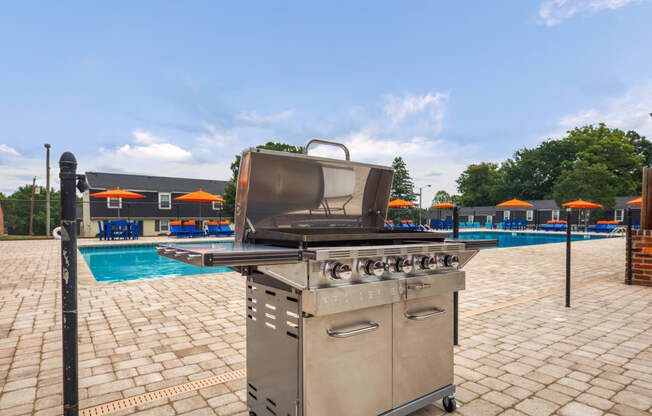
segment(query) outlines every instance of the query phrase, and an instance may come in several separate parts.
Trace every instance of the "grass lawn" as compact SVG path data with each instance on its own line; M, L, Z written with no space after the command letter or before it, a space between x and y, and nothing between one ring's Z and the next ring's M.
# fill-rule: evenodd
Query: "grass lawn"
M36 240L51 239L54 237L48 236L41 236L19 235L0 235L0 240Z

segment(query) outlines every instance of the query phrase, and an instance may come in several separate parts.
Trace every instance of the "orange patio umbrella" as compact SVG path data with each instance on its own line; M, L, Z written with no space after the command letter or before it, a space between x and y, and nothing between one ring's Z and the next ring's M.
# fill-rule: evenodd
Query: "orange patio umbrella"
M389 202L388 207L404 207L415 206L415 204L411 202L400 199L396 199Z
M638 198L631 200L626 203L629 205L641 205L642 203L642 197L638 197Z
M187 201L204 202L225 202L224 199L218 196L204 191L200 189L200 190L183 195L175 198L175 200ZM199 216L201 219L201 203L199 206ZM221 209L220 211L220 221L221 219Z
M533 207L533 204L514 198L514 199L507 201L501 203L496 205L498 207Z
M117 188L112 190L108 190L92 194L89 195L93 197L104 198L115 198L126 199L145 198L145 196L134 192L123 190ZM118 206L118 218L120 218L120 203Z
M432 205L431 208L440 208L438 209L447 208L454 208L454 204L448 202L444 202L434 205ZM439 219L441 219L441 211L439 211Z
M584 209L599 208L603 208L603 205L579 199L580 200L573 201L566 203L562 204L563 207L569 208ZM588 215L585 215L585 230L587 229L588 223ZM569 228L571 223L568 223Z
M563 207L571 208L584 209L597 208L601 208L604 206L603 205L586 201L579 199L581 200L578 200L562 204Z

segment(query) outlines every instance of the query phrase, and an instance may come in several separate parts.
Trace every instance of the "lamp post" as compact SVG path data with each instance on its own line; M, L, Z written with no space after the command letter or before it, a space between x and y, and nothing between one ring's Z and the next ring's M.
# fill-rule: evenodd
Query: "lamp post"
M46 150L46 226L45 235L48 236L51 234L50 225L50 214L51 216L50 209L50 151L51 145L47 143L44 146Z
M422 189L425 187L430 187L433 185L428 184L422 187L419 187L419 209L418 220L420 226L421 224L421 219L422 201Z

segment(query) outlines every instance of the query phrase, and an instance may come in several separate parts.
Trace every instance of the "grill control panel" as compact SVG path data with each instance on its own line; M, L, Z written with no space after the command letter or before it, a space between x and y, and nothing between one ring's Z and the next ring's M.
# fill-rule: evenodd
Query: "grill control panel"
M434 272L456 271L460 264L459 255L442 253L428 253L423 255L391 256L384 256L380 258L366 258L342 259L327 261L313 262L312 270L318 269L321 275L319 285L325 285L341 283L359 280L372 280L398 278L415 275L430 274ZM311 279L314 283L315 274L311 273L313 278Z

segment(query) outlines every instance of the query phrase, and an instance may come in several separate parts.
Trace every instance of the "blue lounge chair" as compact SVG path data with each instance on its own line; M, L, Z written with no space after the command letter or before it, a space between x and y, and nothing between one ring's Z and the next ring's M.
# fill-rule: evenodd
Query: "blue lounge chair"
M219 225L219 228L220 236L230 236L234 235L234 232L229 225L229 221L221 221Z
M174 222L170 222L170 232L167 236L174 236L178 238L189 237L189 234L184 230L181 222L179 221L172 221Z
M199 230L196 228L195 221L187 221L183 223L184 227L184 231L191 237L203 237L206 235L204 231L203 230Z
M486 222L485 224L485 228L489 229L493 229L493 224L490 222Z

